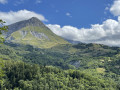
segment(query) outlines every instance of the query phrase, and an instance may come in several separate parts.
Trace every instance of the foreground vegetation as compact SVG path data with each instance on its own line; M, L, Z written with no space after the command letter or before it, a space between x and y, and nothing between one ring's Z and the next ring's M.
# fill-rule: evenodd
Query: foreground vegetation
M106 78L108 79L103 78L95 77L89 74L79 70L64 70L51 66L41 66L34 64L28 64L21 61L13 61L9 60L11 61L3 61L5 66L4 66L3 70L5 75L1 77L2 82L0 84L0 89L3 90L8 89L8 90L12 89L17 90L21 89L22 90L62 90L97 90L119 90L120 88L118 84L116 84L113 80Z

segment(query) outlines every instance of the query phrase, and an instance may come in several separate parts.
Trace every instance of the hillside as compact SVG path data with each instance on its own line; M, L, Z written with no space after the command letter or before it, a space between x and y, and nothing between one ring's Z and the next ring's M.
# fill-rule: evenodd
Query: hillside
M29 45L25 46L26 45L21 45L6 43L6 45L1 45L0 52L1 53L0 58L2 58L5 60L21 60L26 62L39 64L42 65L52 65L57 67L61 67L63 69L72 69L76 68L85 69L94 69L101 68L105 69L106 72L112 72L120 75L119 68L120 68L119 63L120 63L119 56L120 52L120 48L116 47L109 47L104 45L96 44L81 44L83 43L76 45L71 45L69 44L65 45L61 45L53 47L48 49L44 49L34 48L34 47Z

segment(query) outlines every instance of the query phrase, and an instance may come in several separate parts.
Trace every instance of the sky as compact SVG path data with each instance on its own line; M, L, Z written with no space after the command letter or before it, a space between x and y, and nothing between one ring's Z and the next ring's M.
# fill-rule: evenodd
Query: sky
M72 40L75 41L79 41L87 43L98 43L113 46L120 46L120 0L0 0L0 19L2 19L7 22L5 23L8 25L19 21L28 19L32 17L36 17L42 21L56 34L66 39Z

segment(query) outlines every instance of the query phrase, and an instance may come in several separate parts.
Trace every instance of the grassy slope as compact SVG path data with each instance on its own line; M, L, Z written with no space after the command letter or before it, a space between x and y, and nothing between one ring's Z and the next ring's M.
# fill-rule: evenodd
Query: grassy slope
M16 40L12 40L12 42L17 43L23 44L27 44L35 46L41 48L49 48L59 44L67 44L69 43L62 38L56 35L51 31L44 28L38 27L27 26L27 27L21 29L11 34L11 36ZM40 39L35 37L29 32L31 31L35 31L39 33L43 33L50 39L44 39L46 38ZM23 38L22 39L22 34L21 36L20 31L27 31L28 32L26 36Z

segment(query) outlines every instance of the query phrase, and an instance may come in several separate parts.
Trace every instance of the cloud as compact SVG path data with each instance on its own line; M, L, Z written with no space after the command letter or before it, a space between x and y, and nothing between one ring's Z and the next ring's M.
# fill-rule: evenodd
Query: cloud
M20 10L16 12L12 11L8 12L0 12L0 18L4 20L4 22L5 20L7 24L11 24L19 21L26 20L32 17L36 17L42 21L47 21L47 19L45 19L45 17L43 15L36 13L32 11L24 10Z
M7 3L7 0L0 0L0 3L3 4Z
M58 11L60 10L56 10L56 13L60 12Z
M70 13L68 12L67 11L66 16L72 17Z
M70 13L66 13L67 17L68 16L72 15Z
M91 25L91 28L87 29L88 28L83 28L79 29L75 27L69 26L65 26L61 27L60 25L50 25L52 24L47 25L54 33L66 39L72 40L75 41L79 41L87 43L97 43L113 46L120 46L120 16L117 21L115 20L109 19L105 21L101 24L99 24Z
M24 0L18 0L20 1L15 1L14 5L17 6L21 4L24 4Z
M115 0L113 5L111 6L110 11L114 16L120 16L120 0Z
M43 2L40 0L36 0L36 2L37 4Z
M109 10L109 7L106 7L105 10Z

